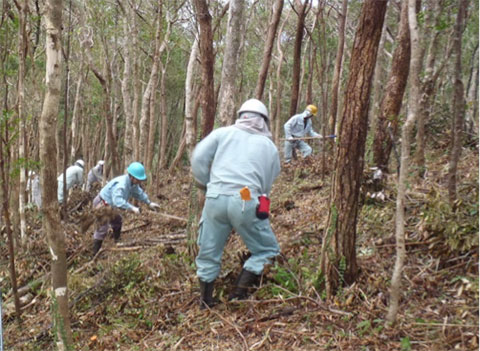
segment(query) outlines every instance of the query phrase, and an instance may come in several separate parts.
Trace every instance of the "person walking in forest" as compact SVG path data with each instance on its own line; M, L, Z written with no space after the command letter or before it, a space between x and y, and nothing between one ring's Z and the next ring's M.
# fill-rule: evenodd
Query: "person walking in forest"
M66 188L67 192L76 185L80 186L83 184L83 180L84 160L79 159L71 166L66 169ZM63 172L57 179L57 197L59 204L63 203L64 196L63 189Z
M127 174L116 177L107 183L93 200L93 208L97 209L106 206L116 209L128 210L137 214L140 213L140 208L133 205L128 202L130 198L134 198L147 204L154 210L160 208L158 204L150 201L148 196L144 191L140 185L147 178L144 166L139 162L132 162L127 169ZM93 235L93 258L100 249L110 226L112 227L114 240L116 242L120 241L120 236L122 225L122 215L116 214L109 222L100 224L96 229Z
M284 125L285 136L284 153L285 162L287 163L291 162L293 149L297 149L302 153L302 157L305 158L312 154L312 148L304 141L299 139L306 136L315 137L320 137L322 136L313 130L311 118L317 114L317 107L314 105L308 105L303 113L297 114L291 117Z
M197 272L201 293L200 308L210 307L218 303L213 297L214 282L220 272L223 250L232 229L237 232L251 253L236 281L234 289L229 296L229 300L247 298L249 288L256 283L266 264L280 252L279 245L268 220L269 202L268 194L274 181L280 172L280 162L277 149L271 139L271 134L268 127L269 119L268 111L263 103L256 99L250 99L243 103L238 112L238 118L233 126L219 128L213 131L196 146L192 155L191 164L193 175L198 186L206 191L206 198L200 223L198 240L199 252L196 258Z
M97 182L102 182L103 178L103 170L104 162L103 160L99 160L95 166L91 169L90 170L87 176L87 181L85 189L86 191L90 191L93 184Z
M37 173L33 171L29 171L28 174L29 176L27 182L27 191L29 194L29 202L34 204L36 205L39 210L40 210L42 201L41 196L40 177Z

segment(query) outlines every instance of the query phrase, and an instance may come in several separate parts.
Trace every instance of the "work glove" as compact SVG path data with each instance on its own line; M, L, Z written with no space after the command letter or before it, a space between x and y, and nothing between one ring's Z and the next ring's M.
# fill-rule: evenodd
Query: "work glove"
M287 140L288 142L293 143L294 142L294 138L292 137L288 137Z
M136 214L139 214L140 212L140 208L138 207L132 206L131 210Z
M153 210L159 209L160 207L160 205L154 202L150 202L149 207Z

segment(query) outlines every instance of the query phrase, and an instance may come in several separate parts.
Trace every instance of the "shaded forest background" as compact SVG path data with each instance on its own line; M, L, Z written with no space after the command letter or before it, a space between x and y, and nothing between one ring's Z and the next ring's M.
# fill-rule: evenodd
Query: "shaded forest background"
M284 254L266 275L252 303L223 307L206 315L198 311L193 259L196 218L200 207L189 177L189 155L198 140L218 126L233 124L236 110L245 99L256 97L265 102L271 115L271 127L277 147L282 151L283 123L310 103L320 107L313 128L322 134L340 134L347 120L349 99L355 100L357 90L349 89L355 49L365 1L125 1L62 1L61 66L58 115L50 129L54 133L57 156L49 167L58 175L80 157L86 162L84 177L100 158L106 160L105 179L121 174L132 160L144 162L148 173L147 192L175 219L149 214L127 220L128 240L119 248L108 246L96 262L89 263L90 233L77 230L95 192L74 191L63 209L55 208L66 247L73 339L80 349L199 349L215 347L223 349L317 349L429 349L478 349L478 3L461 0L416 1L418 32L418 74L408 77L406 89L399 99L399 112L385 115L391 75L400 68L395 52L401 47L402 1L388 1L375 57L363 58L374 66L366 113L365 148L361 155L359 199L355 204L354 250L361 273L334 294L324 287L318 273L323 237L332 222L335 180L343 143L315 143L314 158L285 167L271 197L274 217L272 221ZM42 211L31 204L27 190L29 171L42 172L40 120L47 90L44 71L47 65L45 17L50 1L3 1L0 25L2 114L0 124L2 204L1 287L7 301L6 345L13 349L51 349L56 331L51 329L49 311L49 249ZM402 301L412 299L394 330L384 325L395 252L395 202L399 193L402 131L410 112L416 111L417 118L411 132L411 164L407 170L405 219L407 246L406 286ZM222 282L231 285L243 248L236 237L229 244ZM13 298L12 265L17 269L22 302ZM23 318L23 330L15 325L15 308L38 319ZM356 266L348 257L345 267L333 261L341 269L340 281ZM372 179L373 166L385 172L382 183ZM153 301L159 310L155 313L147 308ZM416 108L411 101L414 91L418 98ZM220 298L228 291L218 290Z

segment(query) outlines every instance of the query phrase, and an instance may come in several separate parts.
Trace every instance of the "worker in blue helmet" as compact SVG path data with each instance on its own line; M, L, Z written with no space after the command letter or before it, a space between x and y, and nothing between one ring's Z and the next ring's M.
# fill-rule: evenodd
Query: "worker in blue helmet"
M103 187L98 195L93 199L93 208L99 208L103 206L110 206L114 208L131 211L137 214L140 213L140 208L133 205L128 202L130 198L135 198L149 205L150 208L155 209L161 207L156 203L150 201L148 196L144 191L140 185L147 178L144 166L139 162L132 162L127 169L127 174L122 175L115 178L110 181ZM93 245L93 257L100 249L110 226L112 227L115 242L119 242L122 225L122 216L118 213L110 222L99 225L93 235L94 240Z

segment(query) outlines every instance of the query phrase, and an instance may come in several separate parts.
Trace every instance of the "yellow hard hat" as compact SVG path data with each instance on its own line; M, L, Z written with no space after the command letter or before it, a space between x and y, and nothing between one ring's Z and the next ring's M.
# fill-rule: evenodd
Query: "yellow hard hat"
M314 105L309 105L306 107L306 111L307 109L310 113L311 112L312 115L316 116L317 112L317 107Z

